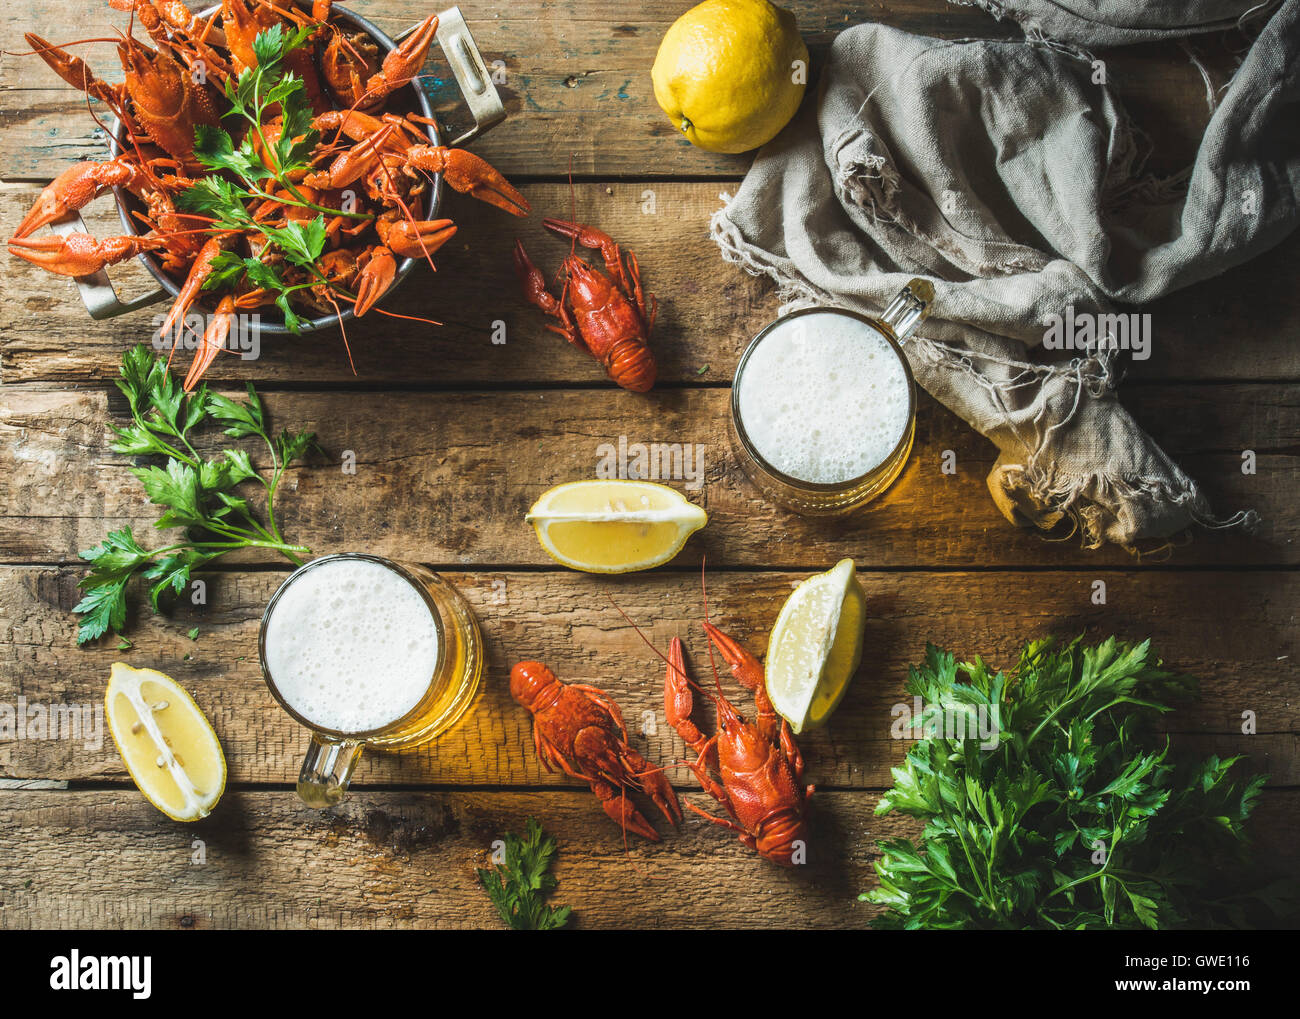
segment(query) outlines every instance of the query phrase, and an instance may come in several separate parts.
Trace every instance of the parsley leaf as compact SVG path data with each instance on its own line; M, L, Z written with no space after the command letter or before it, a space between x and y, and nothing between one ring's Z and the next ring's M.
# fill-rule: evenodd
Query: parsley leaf
M200 123L195 129L195 157L207 168L218 171L228 171L237 175L250 184L273 176L272 171L264 165L247 137L236 147L231 137L225 130ZM215 192L234 195L235 189L231 188Z
M119 632L124 628L126 608L124 594L126 585L133 574L149 561L149 555L136 541L129 526L119 531L111 531L102 543L80 553L81 558L93 564L93 572L78 585L87 592L72 610L83 615L78 634L78 643L96 639L111 629Z

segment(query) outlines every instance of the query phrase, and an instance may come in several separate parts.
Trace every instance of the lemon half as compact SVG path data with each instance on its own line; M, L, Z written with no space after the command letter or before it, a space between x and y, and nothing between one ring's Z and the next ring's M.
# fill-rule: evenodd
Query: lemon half
M612 574L647 569L668 562L680 551L689 536L708 522L706 512L673 489L646 481L596 480L562 484L542 494L525 518L531 523L544 550L558 563L584 572Z
M135 784L149 802L175 821L192 821L207 816L220 800L226 780L226 764L220 743L205 715L186 691L169 676L151 669L137 669L118 661L112 665L105 701L107 723L117 748Z
M740 153L760 147L775 137L796 113L806 89L809 56L791 13L765 0L707 0L683 14L670 28L661 43L651 72L656 100L674 124L692 144L711 152Z
M837 707L859 665L863 651L866 619L865 597L852 559L843 559L830 571L805 579L787 599L772 630L765 670L767 693L775 708L790 724L795 733L823 724Z

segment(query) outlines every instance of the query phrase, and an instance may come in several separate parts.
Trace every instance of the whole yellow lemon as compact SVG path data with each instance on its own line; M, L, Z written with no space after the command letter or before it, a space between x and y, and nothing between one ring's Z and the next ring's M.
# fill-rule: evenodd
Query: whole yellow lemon
M661 43L651 72L656 100L679 130L694 145L712 152L739 153L754 149L773 139L795 114L805 91L808 71L808 50L798 32L793 14L765 0L706 0L682 15L670 28Z

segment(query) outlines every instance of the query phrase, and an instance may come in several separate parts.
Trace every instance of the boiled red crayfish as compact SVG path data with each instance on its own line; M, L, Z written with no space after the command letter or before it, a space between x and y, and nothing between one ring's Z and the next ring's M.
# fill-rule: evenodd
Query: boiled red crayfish
M737 833L740 841L766 859L783 866L792 866L800 843L808 843L807 808L815 787L802 785L804 762L788 723L777 715L766 693L763 665L738 642L707 622L703 625L711 643L731 666L733 676L754 695L756 711L754 722L746 721L719 690L713 697L717 705L719 732L708 738L690 720L693 706L692 683L685 670L681 639L671 641L665 685L666 718L698 758L688 764L706 791L726 809L730 819L714 815L687 802L687 807L706 819Z
M543 226L590 249L600 251L605 265L605 274L572 253L563 263L564 284L558 298L548 291L543 275L531 261L519 240L514 251L515 268L528 300L561 323L546 327L602 362L609 376L620 386L636 393L651 390L656 377L656 364L648 345L657 310L655 295L643 292L638 261L632 251L625 254L608 234L587 225L555 219L545 219Z
M586 781L602 803L603 810L621 826L657 843L661 837L626 796L629 788L647 794L670 822L678 823L682 817L677 795L660 769L654 768L628 743L625 724L617 704L595 686L561 683L550 669L539 662L526 661L513 666L510 682L512 696L534 715L533 736L538 757L549 772L554 764L571 776Z

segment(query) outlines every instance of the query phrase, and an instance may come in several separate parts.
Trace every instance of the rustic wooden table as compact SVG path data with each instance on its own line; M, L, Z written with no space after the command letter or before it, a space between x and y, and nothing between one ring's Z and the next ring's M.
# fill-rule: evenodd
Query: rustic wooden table
M350 799L327 814L301 807L291 788L307 737L271 700L257 668L256 630L264 603L287 573L281 562L248 558L210 574L207 606L133 615L131 651L75 646L78 552L124 524L146 533L154 517L106 436L124 404L111 383L124 346L148 339L153 312L96 324L85 315L72 284L9 258L0 274L0 475L0 702L97 702L114 659L165 669L191 690L218 730L229 761L229 786L216 814L193 826L171 823L137 794L113 748L64 740L0 742L0 927L437 927L498 925L472 874L493 840L534 814L560 839L559 894L581 927L863 926L874 912L855 897L871 884L874 840L914 828L872 812L906 746L888 735L906 668L930 641L1006 664L1022 639L1050 632L1151 636L1170 662L1204 677L1204 699L1169 719L1180 743L1222 753L1246 752L1273 775L1255 825L1265 853L1294 863L1300 838L1300 658L1296 644L1300 515L1300 307L1294 297L1294 240L1249 265L1155 305L1156 357L1133 368L1123 400L1226 512L1253 505L1266 521L1258 536L1204 533L1153 560L1045 541L1007 525L984 489L993 447L923 395L915 455L887 496L847 523L809 523L764 504L727 452L724 434L729 381L744 344L778 307L770 287L723 262L707 235L707 218L747 169L748 158L711 155L684 144L654 104L648 72L660 37L687 2L658 0L612 8L579 0L468 1L463 8L487 60L504 62L509 120L473 147L523 187L537 214L522 223L456 194L447 203L462 233L391 302L396 311L445 319L442 329L374 317L349 329L355 376L337 335L267 342L260 361L220 358L211 375L226 388L254 379L278 424L314 428L331 457L292 471L282 502L283 529L320 553L358 549L435 564L471 601L487 635L486 695L467 722L430 749L363 758ZM861 672L829 728L803 741L818 793L809 863L788 873L762 862L728 835L689 814L679 834L625 855L620 835L584 787L542 770L531 748L528 715L508 698L508 667L525 656L547 660L561 677L607 688L634 720L659 711L657 728L633 741L652 760L680 759L684 748L662 721L662 668L610 604L610 595L662 647L676 633L698 642L700 556L707 555L714 618L759 650L790 585L846 555L857 559L869 598L868 648ZM668 569L607 580L556 569L522 520L535 496L556 483L594 475L600 445L620 441L701 444L706 474L697 494L712 520ZM539 227L542 216L569 211L568 155L572 152L577 218L599 225L637 252L661 305L658 388L645 398L611 388L596 363L567 348L519 298L508 255L517 233L550 271L565 251ZM0 56L0 235L6 236L46 182L72 162L105 153L82 100L30 56ZM1158 144L1157 166L1171 170L1190 154L1206 118L1203 82L1176 46L1105 53L1112 79ZM931 0L788 0L817 61L839 28L868 19L944 37L1010 34L981 13ZM57 40L107 33L108 9L70 18L63 0L16 0L0 11L0 36L10 48L31 28ZM393 33L429 12L415 0L358 0L359 10ZM100 235L120 232L111 201L100 201L86 218ZM144 272L130 264L113 272L127 291L144 289ZM109 46L83 52L110 79L116 68ZM685 771L678 772L685 798L708 805ZM1093 581L1106 581L1106 605L1092 604ZM957 474L940 472L945 450L956 452ZM1257 473L1242 473L1242 451L1256 452ZM1241 734L1245 711L1256 713L1258 733ZM507 322L506 343L491 339L496 319Z

